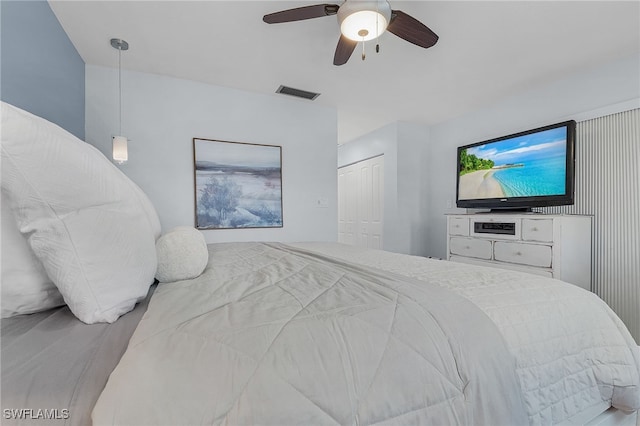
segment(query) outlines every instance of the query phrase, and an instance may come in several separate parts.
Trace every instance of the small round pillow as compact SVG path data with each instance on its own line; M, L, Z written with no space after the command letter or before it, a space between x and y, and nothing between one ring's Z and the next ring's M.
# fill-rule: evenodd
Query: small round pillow
M156 248L158 263L156 277L159 282L169 282L190 279L197 277L204 271L208 261L208 252L206 242L203 235L199 231L192 227L186 226L180 226L169 231L160 237L156 243Z

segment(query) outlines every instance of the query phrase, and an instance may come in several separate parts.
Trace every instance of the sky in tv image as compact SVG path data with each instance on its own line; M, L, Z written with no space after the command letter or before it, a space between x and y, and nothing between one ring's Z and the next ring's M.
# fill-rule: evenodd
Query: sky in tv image
M469 148L461 154L461 161L459 199L481 199L557 195L565 194L566 156L566 128L562 127Z
M508 164L512 164L516 162L520 163L557 156L564 156L566 152L566 130L563 126L562 128L553 129L538 133L518 137L475 147L468 149L467 152L475 155L480 158L493 160L496 166Z

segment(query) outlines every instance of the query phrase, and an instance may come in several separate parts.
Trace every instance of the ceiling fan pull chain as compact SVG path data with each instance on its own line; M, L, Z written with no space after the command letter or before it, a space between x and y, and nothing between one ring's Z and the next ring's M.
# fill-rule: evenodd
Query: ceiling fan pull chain
M380 35L379 28L379 20L380 16L379 9L378 5L379 6L378 2L376 2L376 35L377 33L376 42L376 53L379 53L380 49L379 44L379 39Z
M363 36L362 47L362 60L364 61L366 57L365 50L365 43L364 38Z

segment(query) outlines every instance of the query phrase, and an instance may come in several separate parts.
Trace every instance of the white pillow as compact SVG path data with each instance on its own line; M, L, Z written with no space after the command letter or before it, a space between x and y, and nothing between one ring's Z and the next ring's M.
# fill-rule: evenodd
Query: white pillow
M64 304L64 300L56 287L46 274L42 265L31 250L25 237L19 231L3 190L0 198L1 218L1 299L1 317L6 318L16 315L33 313L59 306Z
M21 233L29 235L29 244L74 314L85 323L111 322L132 309L137 301L145 296L156 272L155 237L159 221L151 219L153 208L141 190L96 149L50 122L2 102L2 184Z
M175 228L161 236L156 243L156 247L158 262L158 266L156 274L156 278L160 282L169 282L190 279L197 277L203 272L208 262L208 250L204 236L199 231L192 227L184 226Z

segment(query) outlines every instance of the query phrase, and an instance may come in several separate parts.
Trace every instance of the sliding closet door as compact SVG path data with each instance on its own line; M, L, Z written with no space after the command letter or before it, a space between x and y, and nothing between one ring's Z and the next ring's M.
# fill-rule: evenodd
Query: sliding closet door
M384 156L379 156L338 169L339 224L339 242L369 248L382 249L383 242L384 182Z

